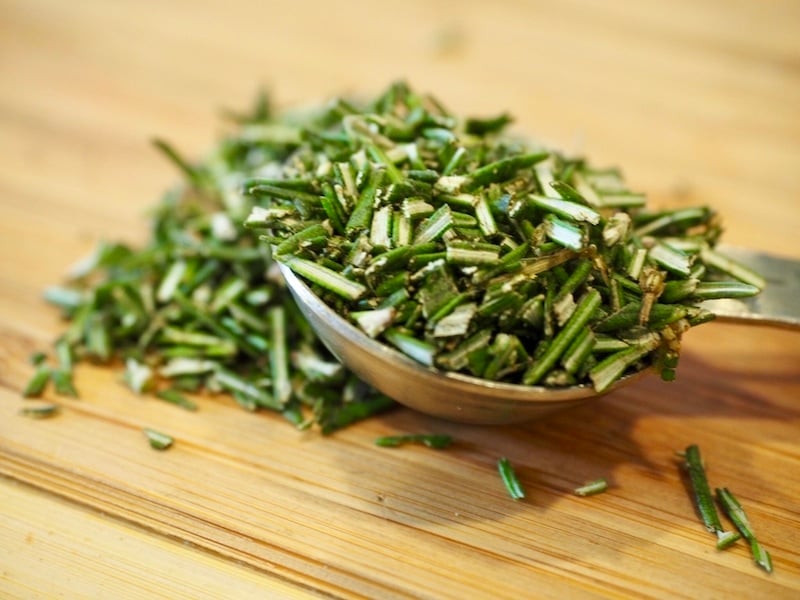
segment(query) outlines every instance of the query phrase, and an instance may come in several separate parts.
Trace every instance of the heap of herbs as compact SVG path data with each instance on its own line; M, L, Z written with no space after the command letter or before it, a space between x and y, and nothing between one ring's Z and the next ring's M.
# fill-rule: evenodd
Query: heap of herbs
M151 237L142 249L118 243L102 243L91 256L75 265L65 285L46 289L45 298L59 307L70 324L55 344L51 361L41 352L32 357L36 370L23 394L27 397L40 397L51 383L59 395L78 396L73 381L73 366L76 361L124 365L124 379L131 389L193 410L192 392L229 393L247 410L268 409L278 411L301 428L316 425L325 433L395 405L393 401L364 384L330 356L296 308L277 273L267 248L242 223L258 201L241 194L243 182L253 177L280 173L304 143L304 130L316 123L319 116L285 116L277 121L262 97L252 115L235 118L235 131L217 145L204 161L191 165L161 140L155 143L183 172L186 181L168 192L153 213Z
M393 401L359 381L325 350L283 287L273 257L307 280L330 305L372 337L396 347L423 364L493 380L549 387L588 384L602 392L627 372L655 364L665 379L674 378L682 333L714 316L697 305L703 299L753 295L764 281L714 250L721 229L714 211L704 207L662 211L647 210L644 196L629 190L617 169L602 170L504 133L509 116L460 120L433 98L396 82L373 101L359 104L340 99L307 110L275 114L262 96L251 115L232 115L234 126L202 162L189 163L164 142L155 143L185 176L182 184L168 192L152 214L152 236L142 248L107 242L73 269L66 285L47 289L46 298L61 308L69 323L50 360L41 353L33 357L36 369L24 395L38 397L51 382L58 394L78 395L71 378L75 361L124 364L126 382L136 393L148 393L188 409L196 408L186 392L229 393L247 409L275 409L302 428L316 424L327 432L392 406Z
M329 105L324 118L304 123L297 132L300 142L276 165L243 181L244 193L253 205L245 226L260 232L276 258L305 280L329 305L370 336L395 347L422 364L492 380L526 385L563 386L587 384L602 392L627 373L654 365L665 380L674 379L683 332L714 317L698 304L705 299L752 296L764 285L762 279L714 250L721 231L716 214L706 206L664 211L648 210L644 196L628 189L618 169L596 169L580 158L571 158L506 134L507 115L484 119L459 119L434 99L398 82L371 103L357 105L339 99Z

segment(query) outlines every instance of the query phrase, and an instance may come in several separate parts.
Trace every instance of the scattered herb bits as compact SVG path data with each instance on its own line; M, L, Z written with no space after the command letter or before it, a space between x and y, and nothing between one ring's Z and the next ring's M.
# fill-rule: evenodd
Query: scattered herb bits
M443 449L449 447L452 443L452 437L445 434L403 434L405 435L384 436L380 437L375 440L375 444L382 447L397 447L408 444L419 444L436 449Z
M594 480L587 483L574 489L574 494L582 497L596 495L604 492L608 490L608 483L603 477L598 479Z
M693 444L687 447L683 453L684 463L694 495L694 501L700 517L707 530L717 536L717 549L721 550L735 543L741 536L733 531L725 531L723 527L710 489L700 451L698 446Z
M754 561L757 565L768 573L773 571L771 556L769 552L761 546L754 534L748 518L737 498L726 488L716 488L716 497L723 510L749 544Z
M506 457L502 457L497 461L497 466L500 477L506 490L512 499L517 500L525 498L525 492L519 480L513 467L510 462Z
M309 132L323 126L329 117L324 109L313 114L273 116L263 97L251 116L236 115L231 132L202 160L192 164L162 139L154 143L178 169L185 181L167 192L151 213L151 235L142 248L106 241L71 269L64 284L46 289L44 298L59 308L68 324L55 344L55 366L46 366L43 354L35 357L36 370L23 394L38 397L52 381L57 394L78 395L71 377L75 361L124 366L123 381L137 394L154 396L190 411L196 407L187 394L227 393L248 410L276 410L301 429L317 425L325 434L394 406L392 401L357 380L334 359L314 335L283 286L268 249L243 222L253 210L276 212L271 204L241 193L244 182L257 178L263 182L278 178L269 188L313 196L300 179L291 182L285 175ZM313 230L290 244L315 243ZM295 219L287 214L287 225Z
M683 332L714 317L698 305L705 298L756 295L764 280L714 251L721 232L718 216L707 207L649 210L642 195L630 190L617 169L598 169L582 158L572 158L503 133L510 116L479 120L458 118L435 99L397 82L372 101L360 104L336 100L296 126L297 142L269 170L241 179L244 198L253 205L244 224L260 234L278 259L305 280L330 306L369 335L396 348L423 364L502 382L557 387L584 384L602 392L627 373L655 365L665 380L674 379Z
M172 446L175 440L171 436L149 428L145 428L143 431L151 447L157 450L165 450Z
M58 414L59 410L59 406L53 403L38 401L33 402L27 402L19 411L21 415L27 417L35 419L44 419L52 417Z
M687 471L694 496L695 503L699 514L708 531L717 534L717 549L721 550L730 546L743 537L749 545L755 563L767 573L771 573L773 569L771 555L760 543L756 538L749 520L737 498L725 487L715 489L716 500L726 516L731 520L738 532L730 531L724 531L709 486L698 446L693 444L687 447L685 451L679 454L684 460L684 466Z
M50 367L44 364L39 364L35 372L31 377L23 391L23 396L27 398L36 398L41 396L51 378L51 371Z
M196 403L189 399L177 390L173 389L165 389L156 393L157 397L171 404L173 404L189 411L196 411L197 407Z

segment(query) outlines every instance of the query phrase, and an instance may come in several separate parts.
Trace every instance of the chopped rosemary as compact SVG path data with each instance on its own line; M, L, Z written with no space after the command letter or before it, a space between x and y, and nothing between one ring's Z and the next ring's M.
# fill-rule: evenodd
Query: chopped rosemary
M72 378L72 371L61 368L51 369L51 378L57 393L64 396L78 397L77 391L74 386Z
M768 573L771 573L773 569L771 557L768 551L762 547L753 532L749 520L737 498L726 488L716 488L716 497L723 509L725 513L731 520L741 534L750 545L752 555L756 564Z
M375 444L382 447L397 447L411 443L424 445L430 448L439 449L443 449L449 447L452 442L452 437L445 434L404 434L406 435L383 436L376 439Z
M30 365L38 366L43 365L47 358L47 356L44 352L36 351L31 354L29 358Z
M519 480L513 467L510 462L506 457L503 457L498 460L497 465L498 471L505 488L512 499L518 500L525 498L525 492Z
M190 411L197 411L197 404L187 398L176 389L164 389L156 393L157 397L165 401Z
M758 293L764 281L715 252L720 227L716 214L705 206L658 212L647 208L644 196L628 189L618 170L595 170L584 159L568 157L503 132L511 117L487 121L457 118L428 94L419 94L401 81L373 103L333 102L323 118L299 124L302 141L274 166L273 180L245 179L241 189L245 199L254 203L245 221L297 275L306 280L324 301L371 337L393 346L423 364L508 383L551 386L590 385L602 392L624 375L655 365L665 380L674 378L682 333L714 316L697 305L707 298L749 296ZM498 349L491 362L477 356L485 350L461 350L480 332L488 332L487 347Z
M45 364L39 364L36 370L27 384L23 391L23 397L38 397L42 395L51 377L51 368Z
M49 418L56 415L59 410L59 406L56 404L47 402L33 401L35 402L26 403L19 411L21 415L32 418L39 419Z
M351 377L344 369L332 369L329 376L309 366L336 362L314 335L274 273L273 256L304 278L327 303L376 339L396 347L423 364L504 382L551 386L592 385L602 392L626 374L655 365L665 379L674 379L682 332L714 316L696 305L705 298L755 295L765 280L716 252L720 229L716 214L706 207L657 212L646 207L643 196L628 189L618 170L596 170L583 159L564 155L504 133L511 118L462 119L450 113L438 100L399 81L371 103L337 100L310 111L274 114L261 99L250 117L236 117L232 131L202 160L192 163L161 139L154 143L181 172L185 181L168 192L153 212L150 240L140 248L107 242L71 270L64 285L47 288L44 297L58 307L70 323L56 345L56 365L38 364L25 393L43 394L49 376L58 394L75 396L73 361L126 364L125 380L136 393L175 396L164 390L228 392L244 407L274 409L304 427L316 422L325 432L392 405L373 389L361 394L355 404L341 400Z
M269 409L289 416L299 426L317 425L326 433L392 406L392 401L368 387L344 399L350 377L317 339L276 275L270 248L260 242L257 231L245 226L246 219L281 220L288 229L300 223L294 213L282 212L265 199L277 194L293 199L304 220L312 214L303 204L315 204L328 190L309 185L304 177L286 177L282 172L303 146L304 134L325 124L327 115L273 117L261 100L250 117L236 119L236 128L200 161L192 164L162 139L154 143L184 175L183 183L168 191L153 211L150 239L138 249L117 243L102 242L92 254L71 269L64 284L46 289L45 298L60 309L68 321L65 333L55 342L55 363L51 366L39 355L32 378L22 393L30 397L41 395L51 380L57 394L77 396L73 380L73 363L80 360L125 365L123 381L137 394L149 394L191 410L197 406L183 395L188 392L230 393L235 401L248 410ZM364 189L370 173L345 160L332 169L343 176L329 191L339 217L365 195L365 212L375 193L382 193L383 173L374 169L372 192ZM282 237L275 245L294 252L326 242L327 225L310 223L297 235ZM351 298L363 293L361 286L337 272L330 261L322 266L312 262L311 269ZM308 275L300 259L294 267ZM291 254L281 254L281 260L293 261ZM241 191L245 185L253 191L246 196Z
M151 447L157 450L165 450L172 446L175 440L170 436L150 428L144 428L143 432L147 438Z
M694 444L687 447L682 455L684 459L684 463L694 495L695 504L699 515L707 530L717 536L717 549L721 550L728 547L742 537L738 533L731 531L725 531L720 520L711 492L699 448Z
M586 496L595 495L607 491L608 487L607 481L603 478L597 479L587 483L574 489L574 494L580 496Z

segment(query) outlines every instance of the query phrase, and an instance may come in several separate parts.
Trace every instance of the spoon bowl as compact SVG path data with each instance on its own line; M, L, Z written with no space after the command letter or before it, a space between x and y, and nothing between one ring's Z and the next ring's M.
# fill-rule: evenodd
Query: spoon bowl
M488 425L510 424L528 421L590 401L631 383L653 370L647 369L625 376L599 394L589 385L562 387L531 386L502 383L424 366L389 346L372 339L329 307L298 277L284 264L278 263L287 286L301 311L322 341L336 358L363 380L401 404L430 415L452 421ZM725 252L764 275L768 282L768 288L755 298L733 301L712 301L707 304L719 318L731 321L800 328L800 310L794 300L800 293L800 262L745 250L726 248Z
M586 402L627 384L647 373L649 369L624 377L599 395L589 384L565 387L528 386L497 382L425 366L387 345L372 339L329 307L296 275L286 266L279 263L284 280L298 306L320 339L335 357L363 380L399 403L424 413L452 421L476 424L495 425L524 422Z

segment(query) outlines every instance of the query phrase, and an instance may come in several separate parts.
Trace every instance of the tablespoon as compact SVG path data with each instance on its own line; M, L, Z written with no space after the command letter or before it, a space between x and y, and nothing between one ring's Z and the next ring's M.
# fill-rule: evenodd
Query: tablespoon
M422 365L397 350L371 338L327 306L314 292L285 265L279 263L286 284L299 307L321 340L336 358L362 379L398 402L421 412L449 420L477 424L504 424L522 422L583 403L631 383L652 370L647 369L627 375L600 394L590 385L559 387L531 386L503 383L440 370ZM800 327L800 261L733 247L723 247L722 252L762 275L767 281L767 287L755 298L705 301L702 306L714 312L719 320L793 328Z

